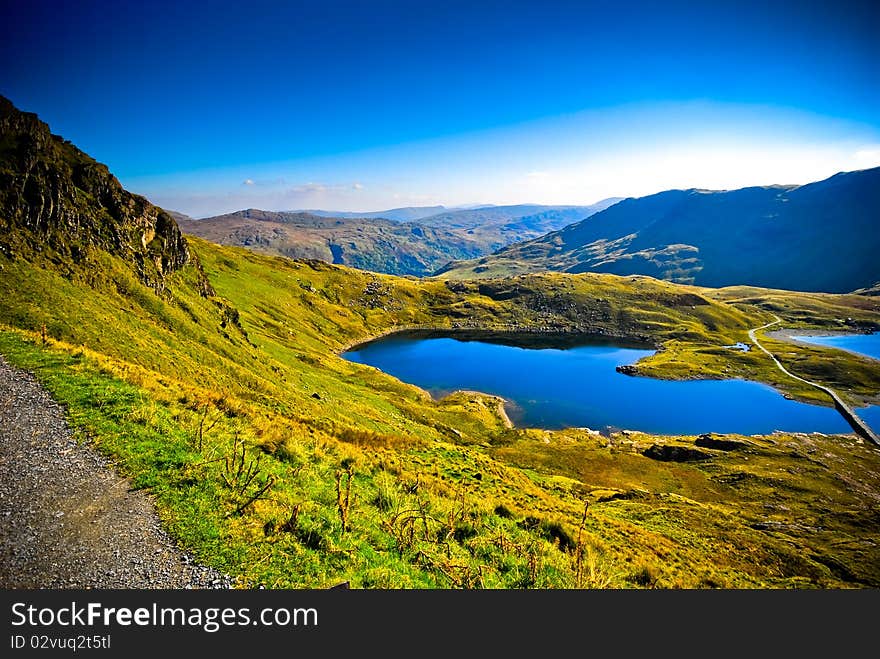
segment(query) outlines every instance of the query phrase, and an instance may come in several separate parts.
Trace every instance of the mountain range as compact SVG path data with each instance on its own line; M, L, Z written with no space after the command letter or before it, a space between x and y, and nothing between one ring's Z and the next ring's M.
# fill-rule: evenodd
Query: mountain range
M450 209L441 205L434 206L414 207L405 207L376 211L355 212L314 209L303 209L296 211L289 211L295 213L306 213L322 217L353 218L378 218L402 222L412 221L445 212Z
M607 199L590 206L553 206L527 205L482 207L473 209L446 209L434 215L415 217L420 213L428 212L429 208L395 209L386 213L394 217L380 217L378 213L329 215L330 211L305 212L299 211L277 212L249 209L214 217L195 220L179 214L175 216L183 231L222 245L242 246L264 253L296 258L311 258L383 273L421 276L430 275L451 261L479 257L515 242L537 237L586 217L615 203L619 199ZM414 217L413 221L398 221L394 218Z
M537 271L598 272L626 275L647 275L679 283L718 287L741 284L801 291L846 292L873 285L880 279L880 167L837 174L825 180L799 186L752 187L729 191L671 190L640 198L628 198L584 220L538 238L512 245L472 262L451 264L442 273L448 278L490 277Z

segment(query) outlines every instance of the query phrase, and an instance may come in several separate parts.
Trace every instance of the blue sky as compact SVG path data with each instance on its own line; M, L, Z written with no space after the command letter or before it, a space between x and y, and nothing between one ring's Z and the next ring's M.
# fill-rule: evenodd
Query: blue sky
M732 188L755 184L808 182L844 170L880 165L880 11L870 3L756 3L528 2L313 2L116 3L4 2L0 24L0 91L24 110L37 112L52 128L110 167L126 186L163 206L200 216L252 206L276 210L313 207L364 210L408 205L490 203L589 203L608 196L637 196L672 187Z

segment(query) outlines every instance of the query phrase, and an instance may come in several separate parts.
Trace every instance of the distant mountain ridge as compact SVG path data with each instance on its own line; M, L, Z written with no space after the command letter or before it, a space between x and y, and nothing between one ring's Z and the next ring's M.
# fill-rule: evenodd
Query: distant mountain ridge
M418 219L419 222L436 226L440 225L461 228L469 228L507 224L514 220L522 221L540 216L550 220L560 228L585 217L584 213L592 214L608 207L621 200L621 198L609 198L588 206L524 204L499 206L491 205L465 209L452 209Z
M584 220L544 236L501 249L494 254L470 263L449 264L444 273L449 278L482 277L548 270L571 272L601 272L622 275L648 275L670 281L714 287L743 284L800 291L846 292L872 285L880 279L880 168L841 173L822 181L799 186L752 187L729 191L671 190L640 198L629 198Z
M349 219L360 218L379 218L402 222L407 222L442 213L448 210L444 205L421 207L404 207L378 211L357 212L310 209L288 211L294 213L307 213L315 216L345 218Z
M378 218L353 218L325 217L303 212L276 212L249 209L202 220L177 219L182 231L220 244L245 247L261 253L279 255L297 259L312 259L380 272L420 275L432 272L454 258L471 258L481 253L473 241L464 236L441 229Z
M196 220L177 214L177 219L182 231L220 244L246 247L263 253L281 255L291 258L311 258L377 272L421 276L431 275L451 261L478 257L518 241L536 237L585 217L614 203L617 199L608 199L591 206L549 206L529 205L450 210L410 222L403 222L381 217L351 217L329 216L308 212L277 212L252 209Z

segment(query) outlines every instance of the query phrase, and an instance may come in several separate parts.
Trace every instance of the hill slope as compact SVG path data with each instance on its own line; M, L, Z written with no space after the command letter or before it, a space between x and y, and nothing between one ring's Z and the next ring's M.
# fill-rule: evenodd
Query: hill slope
M197 220L178 219L183 231L223 245L242 246L263 253L298 258L310 258L382 273L423 276L432 274L451 260L479 257L517 241L535 237L585 217L611 204L615 200L607 200L594 206L574 207L514 206L454 211L419 218L412 222L398 222L371 214L361 217L352 214L336 217L300 212L273 212L251 209L225 215Z
M880 203L880 168L838 174L826 180L802 186L755 187L731 191L674 190L622 202L583 221L538 239L508 247L475 263L451 264L446 273L447 278L555 270L570 272L605 272L623 275L644 274L673 281L716 287L741 284L802 291L848 292L872 284L880 278Z
M23 217L51 217L52 227L4 217L13 249L0 252L0 354L34 373L64 407L69 421L156 501L169 533L201 562L235 576L242 587L322 587L349 580L354 587L834 587L880 585L878 517L880 454L854 437L786 434L734 439L734 450L721 450L709 439L618 433L604 438L581 428L550 432L506 427L494 396L462 391L434 401L424 391L338 355L350 343L405 326L587 332L646 339L664 348L638 367L665 377L748 377L786 386L764 354L723 349L778 312L795 326L835 326L835 318L848 317L865 324L880 321L876 300L867 296L801 295L755 289L713 291L642 278L554 273L475 282L415 281L311 261L295 261L186 239L187 260L169 244L159 253L177 265L141 275L142 249L124 240L128 214L116 218L103 200L126 199L122 191L101 198L76 187L49 216L5 186ZM880 387L878 370L861 358L791 344L785 364L815 379L834 377L847 396L868 395ZM22 163L44 161L46 190L70 188L72 173L63 164L81 157L71 146L55 140L50 153L26 137L43 126L31 123L24 131L0 135L22 146L0 162L6 181L23 181ZM661 462L648 457L654 443L692 449L698 440L709 457L698 463ZM70 253L64 240L38 242L42 236L70 236L61 224L78 212L80 253Z

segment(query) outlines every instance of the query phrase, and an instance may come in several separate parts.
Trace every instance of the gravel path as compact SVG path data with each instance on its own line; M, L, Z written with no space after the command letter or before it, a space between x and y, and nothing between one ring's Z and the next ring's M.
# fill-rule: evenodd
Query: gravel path
M212 569L194 564L189 556L179 550L161 528L152 500L142 491L131 492L129 482L115 474L107 460L88 445L78 445L64 419L64 413L32 375L9 365L0 355L0 588L229 588L230 580Z

